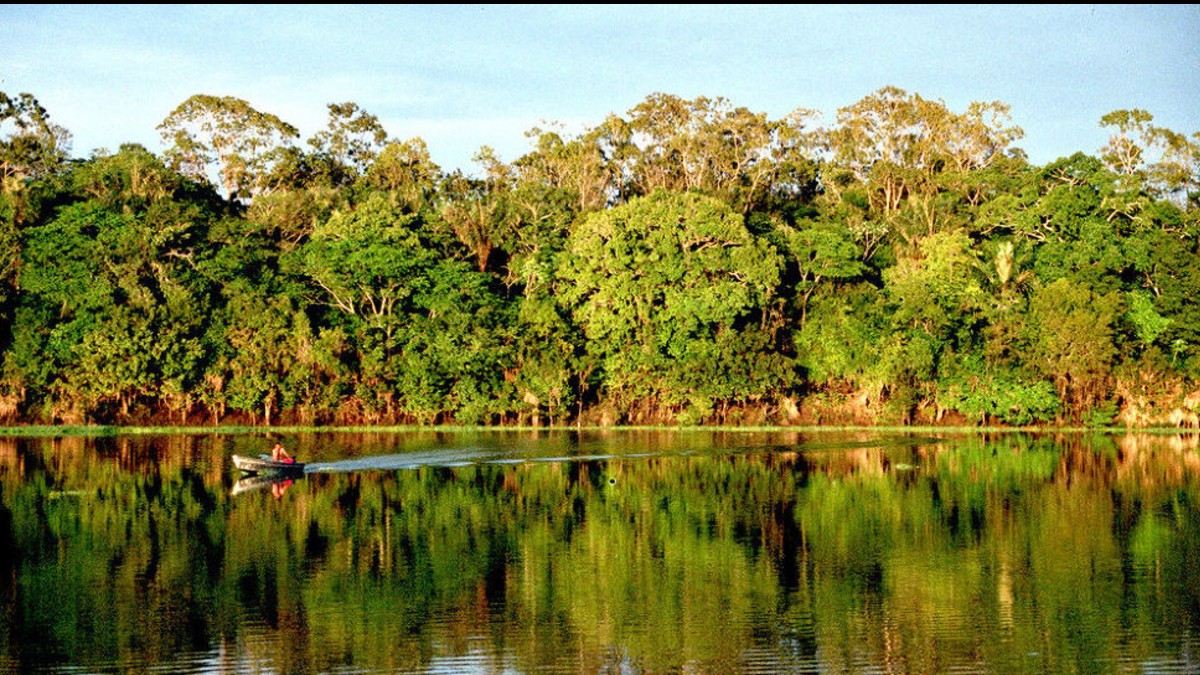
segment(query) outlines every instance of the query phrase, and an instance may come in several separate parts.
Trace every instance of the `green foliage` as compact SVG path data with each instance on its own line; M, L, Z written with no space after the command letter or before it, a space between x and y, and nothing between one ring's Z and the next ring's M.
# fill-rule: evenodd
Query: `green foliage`
M75 166L67 176L70 198L49 221L23 229L19 281L22 292L22 323L13 330L14 349L6 360L7 375L24 386L34 385L29 398L56 401L69 408L102 412L115 402L120 413L127 416L137 401L176 397L197 384L205 349L200 324L209 306L209 286L194 265L197 247L203 243L215 203L207 195L165 168L154 156L137 146L126 146L116 155L102 155Z
M238 98L200 95L187 99L159 125L170 147L162 158L134 143L65 163L69 137L30 94L0 97L0 419L102 421L199 415L234 421L568 423L798 421L815 408L803 400L843 401L856 421L908 423L951 408L974 420L1018 424L1056 420L1099 424L1128 419L1134 408L1168 409L1200 383L1200 230L1194 137L1156 127L1145 110L1118 110L1100 120L1115 135L1096 158L1079 152L1041 167L1028 164L1004 103L972 103L957 113L936 101L888 86L841 110L832 129L814 128L811 110L774 120L719 98L656 95L574 136L556 125L530 130L531 151L510 165L481 147L477 175L441 172L422 139L389 140L379 120L350 101L329 105L329 124L298 148L296 128Z
M977 277L979 259L972 241L963 231L935 233L922 241L915 256L902 258L884 273L885 290L897 306L893 320L900 326L913 325L941 333L946 332L954 326L969 322L969 314L982 304L982 292Z
M319 132L309 139L309 143L317 153L328 156L341 172L357 178L370 166L387 139L387 134L377 117L366 112L352 102L328 104L329 121L326 129Z
M418 289L413 284L421 284L421 271L434 263L437 253L426 248L414 228L415 216L404 214L382 198L376 198L347 211L338 211L316 228L311 237L294 255L297 268L321 290L324 301L340 311L365 319L374 327L386 330L398 311L402 311Z
M99 205L85 203L64 209L52 223L25 230L19 283L24 290L62 308L64 313L103 307L111 303L117 290L110 275L106 274L102 264L104 253L99 240L103 233L128 227L134 218L111 213Z
M764 311L779 282L781 257L747 231L740 217L719 201L691 194L657 192L650 196L585 218L571 236L559 274L559 298L572 312L589 342L589 348L603 359L606 387L611 393L628 401L652 396L679 403L688 395L709 390L715 397L744 399L767 394L767 389L741 389L739 368L726 369L722 334L739 332Z
M512 346L515 370L511 378L520 407L530 414L534 422L539 422L542 410L554 421L562 422L578 401L574 376L586 368L586 356L579 353L584 342L578 328L551 294L554 270L551 263L531 256L523 267L525 274L525 295L518 299L513 322Z
M1036 290L1030 302L1030 322L1029 327L1031 350L1029 362L1043 374L1054 379L1060 395L1066 402L1082 409L1101 396L1117 354L1114 338L1115 322L1124 309L1122 298L1116 293L1101 295L1065 278Z
M846 228L827 221L817 222L808 221L800 224L798 229L785 231L786 252L796 261L803 279L812 279L814 284L821 279L845 281L858 277L866 271L866 267L858 256L858 250Z
M140 145L129 144L121 147L116 155L98 154L89 161L75 166L69 175L72 193L85 196L92 202L110 210L127 213L137 213L163 201L183 194L187 185L186 179L170 169L156 156Z
M1036 277L1046 282L1067 278L1105 293L1118 291L1121 286L1121 277L1128 263L1120 244L1120 238L1114 231L1110 223L1099 218L1093 218L1080 226L1077 238L1047 242L1038 248L1034 265Z
M410 210L416 211L433 200L442 171L432 160L427 147L422 139L416 138L405 142L391 142L382 148L375 159L366 170L363 181L369 188L393 195Z
M488 423L512 407L512 385L504 380L504 372L512 367L512 354L506 339L506 327L510 321L507 305L491 291L489 277L458 261L442 261L428 270L421 282L426 285L415 295L413 312L397 338L397 348L389 367L401 408L425 423L434 421L443 411L460 423Z
M265 297L259 294L249 293L230 298L227 307L229 318L225 328L224 340L229 348L228 360L224 364L227 371L224 388L227 403L233 409L257 413L261 410L268 424L273 413L284 403L284 383L298 368L297 360L303 353L301 347L313 340L305 315L299 312L289 297ZM285 401L294 405L297 401Z
M0 196L19 195L25 191L28 180L44 177L59 169L65 163L70 151L70 133L51 122L49 113L31 93L22 93L14 97L0 90L0 151Z
M883 294L871 284L861 283L846 288L835 296L816 296L808 319L801 327L794 339L800 350L799 363L807 372L807 378L814 382L847 381L858 387L881 386L888 380L881 368L883 343L890 330L889 317Z
M67 370L66 377L71 389L81 395L91 408L106 401L119 401L122 414L128 414L131 401L140 395L152 393L161 377L156 364L162 360L163 352L171 343L161 340L151 324L150 317L125 310L119 310L108 315L105 320L84 335L75 349L72 367Z
M779 247L786 255L786 267L796 275L795 292L799 295L801 324L805 320L809 299L822 283L845 283L862 276L868 270L859 257L859 250L850 231L841 224L825 220L820 221L804 220L795 228L784 226L775 229L767 235L779 241Z
M1152 297L1147 293L1139 291L1134 291L1126 294L1127 302L1129 309L1125 316L1134 325L1137 337L1143 342L1146 347L1152 346L1171 324L1171 320L1164 317L1155 310Z
M56 308L25 296L14 310L11 341L4 353L4 364L3 379L16 387L43 394L66 360L70 350L59 348L55 344Z
M1154 295L1154 311L1165 320L1170 321L1159 336L1164 343L1181 340L1193 345L1200 344L1200 304L1194 300L1200 296L1200 267L1197 263L1198 253L1196 239L1182 237L1177 233L1155 230L1139 235L1136 239L1140 252L1134 269L1142 282L1140 286Z
M274 115L256 110L246 101L235 97L198 94L190 97L169 114L158 127L164 141L170 145L168 152L172 165L184 174L199 181L207 181L210 167L215 167L227 199L234 200L250 196L259 185L260 178L268 172L278 149L287 145L299 133L295 128Z
M1086 426L1093 427L1106 427L1112 425L1118 412L1118 405L1116 401L1112 400L1101 400L1088 408L1084 417L1084 422Z
M379 195L346 211L339 211L318 226L309 240L285 258L285 264L310 281L317 298L341 315L339 323L346 326L357 353L355 395L371 414L408 415L428 423L445 413L463 422L484 422L510 409L512 394L502 375L509 358L503 336L508 320L503 301L493 295L491 278L458 260L444 258L428 239L419 218Z
M989 373L978 360L969 360L960 366L955 374L938 382L937 391L937 404L945 409L959 412L976 424L998 423L1015 426L1051 423L1059 416L1062 406L1053 384L1047 381L1026 381L1009 372Z

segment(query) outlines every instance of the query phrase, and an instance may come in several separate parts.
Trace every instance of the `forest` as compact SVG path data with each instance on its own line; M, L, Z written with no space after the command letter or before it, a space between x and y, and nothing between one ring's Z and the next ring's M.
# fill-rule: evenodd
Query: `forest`
M289 122L233 96L192 95L161 121L162 154L133 143L73 160L70 135L31 94L0 94L0 424L611 426L615 425L928 425L1200 427L1200 134L1161 129L1147 110L1115 110L1097 121L1111 136L1106 146L1036 166L1019 147L1023 133L1003 102L976 102L957 112L939 101L887 86L840 110L830 127L805 108L775 120L720 98L654 95L577 133L551 123L528 130L529 152L508 163L482 146L473 173L441 170L420 138L393 138L376 117L352 102L328 104L328 126L305 140Z

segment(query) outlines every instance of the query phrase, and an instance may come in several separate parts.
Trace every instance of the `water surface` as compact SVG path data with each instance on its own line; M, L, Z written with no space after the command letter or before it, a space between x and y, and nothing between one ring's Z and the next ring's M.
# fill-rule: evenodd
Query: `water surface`
M1200 672L1200 458L1197 436L993 435L766 432L430 432L402 434L330 433L286 437L310 472L289 482L239 482L230 455L259 453L271 444L254 434L0 439L0 671L64 673L191 672L380 673L1193 673Z

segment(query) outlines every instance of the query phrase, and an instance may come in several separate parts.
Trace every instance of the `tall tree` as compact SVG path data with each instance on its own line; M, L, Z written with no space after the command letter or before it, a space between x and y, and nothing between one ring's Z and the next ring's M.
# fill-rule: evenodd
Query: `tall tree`
M22 353L7 364L6 378L22 385L32 397L52 397L67 408L94 409L116 402L126 414L136 401L176 397L187 391L199 377L203 327L212 308L208 283L195 266L205 247L208 229L220 200L213 191L181 178L140 146L126 145L115 155L99 154L84 162L74 163L59 183L66 189L55 197L59 205L52 219L22 229L19 280L21 291L18 310L23 319L14 324L14 339ZM29 359L38 345L46 366Z
M1101 157L1112 170L1122 175L1131 176L1144 169L1146 149L1153 139L1152 115L1144 110L1135 109L1131 110L1119 110L1108 113L1101 118L1100 126L1112 129L1112 134L1108 142L1101 150Z
M70 151L70 134L64 129L52 123L48 113L32 94L22 93L13 97L0 90L0 178L0 194L11 193L16 189L15 181L39 177L62 165Z
M616 196L618 179L601 143L601 135L595 130L589 131L576 138L565 137L561 130L535 128L528 131L526 135L533 140L536 149L514 162L520 181L526 184L539 184L548 188L566 190L575 196L577 211L589 211L602 209Z
M805 128L817 113L801 108L780 120L771 120L763 113L755 113L744 107L735 107L726 99L701 97L691 100L657 92L629 111L628 129L633 162L629 169L629 177L638 193L645 195L657 189L701 191L727 201L743 214L761 207L766 197L779 189L778 181L794 180L798 168L809 163L816 137ZM811 175L811 170L798 172Z
M329 118L327 128L315 134L308 142L315 152L327 156L344 176L344 181L349 182L366 171L387 142L387 133L377 117L361 109L353 102L328 104Z
M462 244L473 258L480 273L491 269L494 254L504 252L509 239L514 235L517 221L506 209L504 195L510 192L515 181L515 172L511 166L500 161L490 147L484 146L474 159L485 171L485 179L468 178L457 172L442 182L442 189L445 200L438 223Z
M265 174L275 151L290 144L299 134L296 128L272 114L259 111L244 100L232 96L221 97L199 94L189 98L168 115L158 127L165 142L169 144L167 155L179 171L199 180L208 180L208 173L214 166L228 200L249 198L258 187L258 179Z
M3 312L3 287L9 281L14 270L11 265L16 258L16 229L36 218L37 200L30 191L32 181L52 175L64 166L71 148L71 135L67 130L51 122L48 114L33 95L25 92L13 98L0 90L0 312Z
M904 234L924 236L940 228L944 213L936 198L944 185L943 174L952 171L960 174L981 169L1009 154L1011 143L1024 135L1019 127L1009 126L1008 105L999 102L971 104L964 114L953 113L943 102L929 100L893 87L885 87L854 104L838 111L838 126L828 134L831 153L830 185L851 183L863 186L872 211L881 214L888 227L904 225ZM971 199L970 190L964 190L964 198Z
M1113 131L1109 141L1101 150L1101 157L1107 165L1120 175L1131 178L1129 189L1148 189L1154 194L1171 200L1182 208L1188 209L1200 191L1200 132L1193 133L1191 137L1179 132L1153 125L1154 115L1142 109L1123 109L1108 113L1101 118L1100 125Z
M426 143L420 138L413 138L406 141L392 141L382 148L365 172L364 181L371 189L388 193L393 201L397 202L410 212L416 212L431 205L442 177L441 168L433 162Z
M398 314L404 311L422 271L436 259L436 253L425 247L414 227L416 217L402 213L380 196L353 209L336 213L327 221L319 225L309 241L296 252L299 269L321 289L320 301L346 314L361 317L369 326L390 336Z

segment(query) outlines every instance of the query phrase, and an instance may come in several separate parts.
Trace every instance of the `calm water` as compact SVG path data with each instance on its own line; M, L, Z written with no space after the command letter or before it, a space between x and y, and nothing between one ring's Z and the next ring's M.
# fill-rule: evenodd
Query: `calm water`
M313 472L289 484L239 483L229 457L265 451L268 440L250 435L0 439L0 672L82 673L1200 673L1200 436L1026 436L665 432L424 434L317 434L284 438Z

